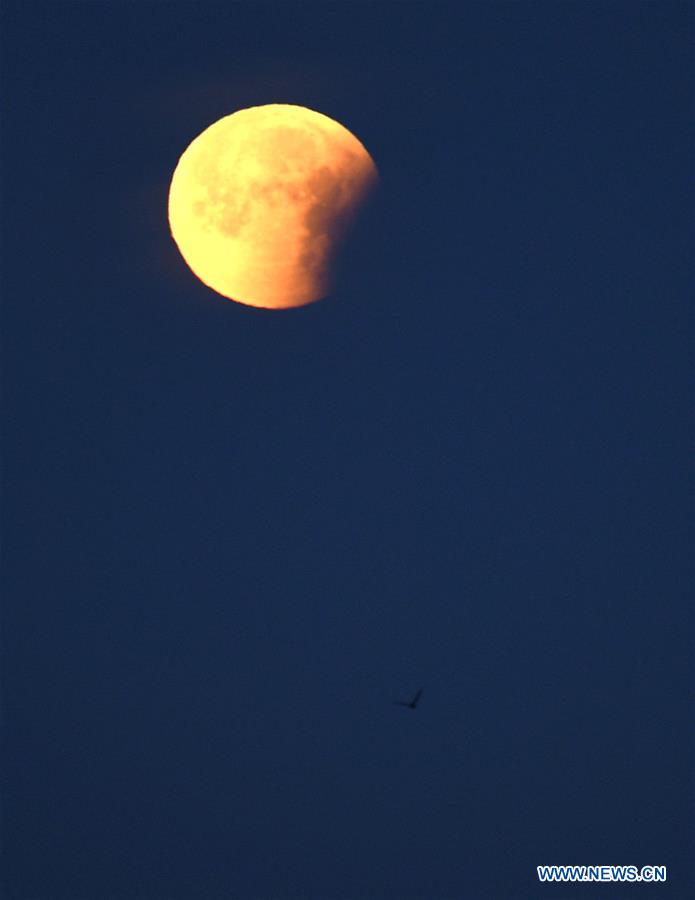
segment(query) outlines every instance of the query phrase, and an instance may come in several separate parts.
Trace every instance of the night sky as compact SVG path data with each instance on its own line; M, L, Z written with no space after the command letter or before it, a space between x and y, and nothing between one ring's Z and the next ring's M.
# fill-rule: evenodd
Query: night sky
M667 2L306 3L2 2L2 32L3 580L3 893L8 900L511 900L694 897L692 338L693 5ZM333 295L302 309L269 312L226 301L192 276L169 234L165 208L170 177L185 146L210 123L240 108L274 102L301 104L339 120L366 145L381 172L381 187L346 249ZM537 864L668 865L666 885L539 885ZM425 688L416 712L392 704Z

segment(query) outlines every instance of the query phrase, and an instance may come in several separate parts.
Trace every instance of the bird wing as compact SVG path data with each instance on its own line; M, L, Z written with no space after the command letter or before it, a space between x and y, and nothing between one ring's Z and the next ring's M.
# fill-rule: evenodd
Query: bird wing
M416 706L422 694L423 690L421 687L417 692L410 704L413 706Z
M400 701L393 701L394 705L399 705L409 707L412 705L408 702Z

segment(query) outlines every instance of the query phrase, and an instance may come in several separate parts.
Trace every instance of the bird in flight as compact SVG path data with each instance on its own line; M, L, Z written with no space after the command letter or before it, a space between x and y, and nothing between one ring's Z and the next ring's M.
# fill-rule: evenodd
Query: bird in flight
M393 701L395 705L399 705L404 706L412 710L415 710L422 694L422 688L420 688L415 695L412 700L408 702L402 701Z

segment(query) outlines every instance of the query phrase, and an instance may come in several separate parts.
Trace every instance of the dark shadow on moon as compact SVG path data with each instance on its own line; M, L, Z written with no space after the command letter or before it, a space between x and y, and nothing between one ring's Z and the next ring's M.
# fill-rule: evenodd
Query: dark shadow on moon
M336 290L352 294L369 292L373 286L375 275L384 269L384 247L389 238L389 231L387 217L387 206L381 185L377 184L361 205L354 216L348 221L342 234L340 246L331 263L332 277Z
M323 166L308 180L308 188L315 199L305 215L303 224L306 230L303 249L299 259L299 266L318 282L332 280L333 270L339 271L339 261L359 220L369 206L375 185L365 186L363 172L357 171L354 175L339 177L329 167Z

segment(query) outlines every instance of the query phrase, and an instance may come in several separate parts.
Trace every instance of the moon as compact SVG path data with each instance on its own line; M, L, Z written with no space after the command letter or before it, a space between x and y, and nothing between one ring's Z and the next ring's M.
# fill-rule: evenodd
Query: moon
M378 171L368 151L346 127L314 110L290 104L269 104L236 111L209 126L183 151L172 177L168 201L168 215L171 234L188 266L202 282L226 298L254 307L277 309L302 306L325 297L332 290L334 265L343 240L378 180Z

